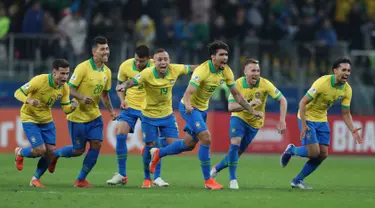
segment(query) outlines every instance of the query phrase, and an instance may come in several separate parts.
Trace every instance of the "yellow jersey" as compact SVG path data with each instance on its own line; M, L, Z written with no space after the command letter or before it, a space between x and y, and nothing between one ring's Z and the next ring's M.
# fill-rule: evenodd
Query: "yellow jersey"
M105 64L102 68L98 69L91 58L88 60L83 62L76 67L73 74L68 83L72 87L76 88L79 93L85 96L91 97L95 102L89 104L85 104L83 100L78 100L79 104L76 110L67 116L67 119L72 122L84 123L89 122L101 116L101 113L99 107L100 97L103 91L109 92L111 88L111 71Z
M261 112L265 115L265 108L268 95L275 99L279 99L282 95L282 93L268 80L260 77L256 83L255 87L249 89L249 87L244 76L236 80L236 86L240 92L249 103L254 99L259 99L263 103L253 108L257 111ZM232 112L232 116L238 117L254 128L259 128L263 127L264 123L265 116L260 120L245 110L244 110L240 112ZM227 102L236 102L232 94L230 94Z
M156 67L150 67L145 69L133 78L132 79L137 86L143 83L146 94L143 104L142 110L142 114L147 117L152 118L162 118L168 116L173 113L172 104L172 89L179 75L184 74L188 74L192 71L189 65L175 64L169 64L168 70L164 78L159 77L156 70Z
M52 74L43 74L34 77L27 83L20 88L15 92L15 97L19 100L24 103L21 108L20 113L22 122L30 122L39 124L43 124L48 123L53 121L51 110L52 107L58 99L64 112L68 114L72 111L71 103L69 97L70 92L69 87L66 83L62 86L55 85L53 81ZM35 107L26 103L27 98L36 99L41 103Z
M234 76L232 71L229 66L225 66L225 68L217 72L216 71L211 60L205 62L200 65L195 69L190 81L189 84L197 87L197 91L191 96L191 105L201 111L204 111L208 109L210 97L211 97L217 87L224 83L229 87L235 86ZM182 101L183 104L183 98Z
M344 108L350 108L350 104L352 96L352 89L348 83L339 86L335 86L335 75L327 75L321 77L314 82L312 86L307 92L306 94L311 100L306 106L306 120L316 122L327 122L327 111L337 100L341 100L341 106ZM298 112L298 118L300 118L300 112Z
M144 86L141 82L137 87L129 88L126 92L125 100L129 107L137 110L141 110L145 96L145 93ZM121 64L119 70L117 79L121 82L124 82L135 77L140 71L137 68L135 64L135 59L133 58L125 61ZM146 68L154 66L154 62L152 58L147 62Z

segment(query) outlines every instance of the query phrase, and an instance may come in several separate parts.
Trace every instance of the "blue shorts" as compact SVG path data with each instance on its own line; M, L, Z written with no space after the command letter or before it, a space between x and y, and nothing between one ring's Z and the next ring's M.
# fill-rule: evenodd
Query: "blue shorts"
M145 143L152 142L156 141L158 137L174 138L178 138L179 137L178 132L178 128L176 120L173 114L173 113L168 116L161 118L151 118L144 116L142 116L142 120L141 125L142 123L143 140Z
M241 138L241 142L239 150L240 151L244 153L252 141L255 137L259 129L254 128L248 124L240 118L235 116L231 116L230 121L230 125L229 134L231 139L235 137L239 137Z
M103 121L101 116L92 121L85 123L81 123L68 121L68 127L72 143L74 149L84 149L87 141L92 140L98 140L103 141Z
M329 146L330 144L330 130L328 122L318 122L306 121L307 125L310 129L310 130L306 132L305 137L301 139L302 144L304 145L318 143L322 145L326 145ZM302 129L302 127L301 120L299 119L298 118L299 129L300 127L300 133Z
M185 120L186 124L184 128L184 131L188 133L192 136L195 141L199 141L197 134L206 130L208 130L206 123L207 115L207 110L205 111L201 111L195 108L194 109L190 114L186 114L186 109L184 104L180 102L179 107L179 111L184 120Z
M45 124L40 124L29 122L23 122L22 125L26 136L32 147L33 148L37 147L43 144L47 144L54 145L56 144L56 129L53 121Z
M127 122L130 128L130 133L133 133L134 131L135 126L138 119L139 117L141 120L142 115L141 111L133 109L134 108L129 108L126 110L121 110L120 115L119 115L117 120L123 122Z

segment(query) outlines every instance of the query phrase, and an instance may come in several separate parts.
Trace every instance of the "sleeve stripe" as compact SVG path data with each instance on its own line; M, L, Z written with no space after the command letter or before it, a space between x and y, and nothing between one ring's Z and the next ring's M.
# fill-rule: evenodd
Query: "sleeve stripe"
M66 103L60 103L60 105L67 105L71 104L71 101L70 101Z
M307 91L306 95L312 100L314 99Z
M78 87L76 86L70 82L68 82L68 85L73 87L76 88Z
M282 96L284 95L281 93L280 93L273 99L278 99Z
M228 102L231 103L236 102L236 100L234 99L229 99Z
M350 106L342 105L340 106L343 108L350 108Z
M198 88L198 85L195 83L190 81L189 84L197 88Z
M227 84L228 87L232 87L235 86L235 83L229 85Z
M137 80L138 79L133 78L131 79L137 86L139 84Z
M110 92L111 89L107 90L103 90L103 92Z
M21 91L26 97L27 95L22 88L22 87L18 89Z
M191 73L191 66L189 65L187 65L188 70L187 74Z

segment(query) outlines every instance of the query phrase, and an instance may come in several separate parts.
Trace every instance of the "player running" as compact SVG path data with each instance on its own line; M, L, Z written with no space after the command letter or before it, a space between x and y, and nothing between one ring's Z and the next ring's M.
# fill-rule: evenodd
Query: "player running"
M99 36L93 39L92 51L93 57L88 60L83 62L77 66L69 82L71 94L79 103L79 107L72 113L67 116L68 122L68 126L72 142L72 146L66 146L55 151L54 159L49 168L49 172L53 173L55 169L56 163L59 157L64 157L68 158L82 155L85 151L86 142L90 142L90 147L83 162L83 166L74 184L75 187L92 187L85 178L95 165L99 154L103 139L103 122L100 110L98 105L101 98L104 105L109 111L113 120L117 117L111 103L109 93L111 86L111 70L104 64L108 62L109 52L110 54L108 43L106 38Z
M228 108L231 113L229 133L231 140L230 148L227 154L221 162L212 169L210 174L212 178L215 178L218 172L229 166L230 182L229 187L232 189L239 189L236 173L238 160L241 155L245 151L256 135L259 129L263 127L265 118L259 119L252 115L236 102L232 95L230 95L228 101ZM236 80L236 85L239 91L255 110L265 113L265 108L268 95L277 100L280 104L280 118L279 123L277 126L279 133L283 134L286 128L286 124L285 120L287 111L287 101L280 91L268 80L260 77L260 71L259 62L253 59L249 59L245 62L244 71L245 76Z
M334 63L332 67L332 75L323 76L316 80L306 94L301 100L299 104L298 121L301 134L301 142L303 146L296 147L294 144L289 144L281 157L280 162L282 167L286 167L292 156L296 155L301 157L305 157L309 158L302 170L291 182L291 188L312 189L304 183L304 179L317 169L320 165L328 156L328 148L330 144L330 130L327 118L327 111L336 101L340 100L342 109L342 117L347 126L358 143L362 143L362 139L359 133L360 128L354 128L352 117L350 111L350 106L352 95L352 90L347 81L351 73L351 63L349 59L345 58L339 58Z
M143 86L145 90L145 96L142 109L142 125L143 139L146 145L143 156L144 172L144 180L142 188L151 188L151 183L149 165L151 160L150 149L155 146L155 142L159 136L164 137L169 140L174 139L178 139L178 127L173 113L172 104L172 89L178 77L183 74L188 74L194 69L190 65L170 64L169 54L163 49L157 49L154 54L154 58L155 66L147 68L138 74L133 78L120 85L117 86L116 91L125 91L127 94L127 89L136 86Z
M138 87L134 87L127 90L127 96L122 92L117 92L119 98L121 103L120 108L121 108L121 112L118 118L116 140L116 149L118 169L118 173L115 173L113 177L109 180L107 180L107 184L113 185L122 184L126 184L128 180L128 177L126 173L127 147L126 141L128 133L133 133L137 120L142 118L141 108L145 98L144 84L140 84ZM123 62L120 66L118 74L118 85L122 84L122 83L135 77L141 71L148 67L153 67L154 63L153 59L150 59L150 51L148 47L144 45L141 45L136 48L134 57ZM170 185L160 177L161 162L159 162L157 170L154 174L154 184L163 187ZM162 139L158 138L156 145L166 143Z
M210 98L217 87L226 82L235 100L252 115L260 119L264 114L253 109L242 96L235 85L233 72L227 64L229 47L223 41L214 41L208 45L211 60L205 62L198 66L194 72L180 104L179 106L179 110L183 118L186 122L186 125L184 129L187 133L184 140L178 140L164 148L155 148L151 149L152 160L150 164L150 169L152 173L155 169L157 164L162 157L169 155L178 154L185 151L189 151L193 150L196 144L200 141L200 147L198 153L204 178L205 187L209 189L221 189L224 187L210 177L210 152L211 136L206 125L207 111Z
M14 95L16 99L24 103L21 108L20 114L23 128L26 136L32 147L23 148L17 147L15 150L16 157L15 162L16 167L20 172L23 168L23 157L32 158L40 157L37 166L37 168L30 182L30 186L39 187L45 187L40 181L41 176L45 173L51 161L56 142L56 131L52 116L51 109L55 102L59 100L63 111L68 114L75 110L78 105L78 102L71 102L69 98L69 87L66 83L69 77L69 63L63 59L58 59L53 62L53 72L50 74L43 74L36 76L16 91Z

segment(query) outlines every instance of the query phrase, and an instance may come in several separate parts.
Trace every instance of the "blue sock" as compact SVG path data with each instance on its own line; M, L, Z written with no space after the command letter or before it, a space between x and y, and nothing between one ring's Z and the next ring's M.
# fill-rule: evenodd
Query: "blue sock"
M36 172L35 170L34 177L37 177L35 178L40 179L41 176L45 173L48 168L48 167L50 163L52 161L44 157L41 157L38 162Z
M127 136L126 134L120 134L116 135L116 149L118 168L119 175L126 176L126 165L127 155L128 149L127 151L127 146L126 142Z
M159 147L164 147L168 146L168 144L165 137L159 137L156 142L156 146Z
M201 167L204 178L204 180L208 180L210 177L210 146L202 144L200 144L200 148L198 152L199 159L201 163Z
M78 180L82 180L86 179L86 178L88 174L92 169L95 165L97 161L98 156L100 151L95 149L89 149L85 157L83 162L83 166L81 170L77 179Z
M67 158L76 157L76 154L75 156L73 146L66 146L61 148L60 148L55 151L54 155L57 159L59 157L63 157Z
M186 147L186 146L183 140L178 140L170 144L165 147L160 149L159 156L162 157L166 156L167 155L171 155L178 154L182 152L190 150Z
M216 171L219 172L223 169L227 168L228 166L229 157L228 154L227 154L220 163L215 166Z
M154 148L151 146L147 146L146 144L144 151L144 155L143 153L142 159L144 167L144 178L145 180L148 179L150 180L151 179L150 175L149 164L151 160L151 156L150 152L151 148Z
M160 148L168 146L168 143L167 143L165 138L164 137L160 137L157 139L156 146L158 148ZM162 160L159 160L161 161L157 164L154 174L154 180L160 177L161 176L161 172Z
M35 158L40 156L33 156L32 153L32 147L28 147L26 148L22 148L20 152L20 155L24 157L31 158Z
M309 159L305 164L303 168L299 174L294 178L295 181L304 180L304 178L305 178L317 169L318 167L322 162L320 159L315 158L313 159Z
M228 155L228 163L230 176L230 180L234 180L237 179L236 176L236 172L238 161L238 155L239 145L237 145L231 144L230 147Z
M291 149L292 154L295 155L302 157L308 157L308 151L306 146L301 146L299 147L295 147Z

